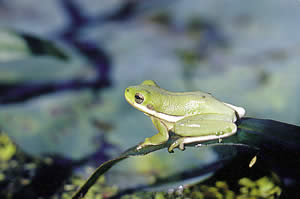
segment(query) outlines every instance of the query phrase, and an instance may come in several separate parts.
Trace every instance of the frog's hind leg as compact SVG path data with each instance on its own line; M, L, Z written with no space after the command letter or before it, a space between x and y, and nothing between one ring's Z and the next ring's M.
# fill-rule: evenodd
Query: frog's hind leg
M211 140L215 140L219 139L220 140L225 137L225 136L222 137L221 135L217 135L215 136L208 136L190 137L183 137L179 138L176 140L169 146L168 151L168 152L172 153L174 152L173 149L177 147L181 150L185 150L185 144L193 143L198 142L203 142ZM227 137L234 134L235 132L231 133L233 134L226 134L226 137Z
M137 150L139 150L145 146L150 145L157 145L161 144L165 142L169 139L169 135L167 126L164 123L157 119L153 117L151 117L151 119L155 127L157 128L158 132L158 133L153 136L149 138L146 138L144 142L140 144L137 148Z
M184 145L190 143L199 142L203 142L213 140L221 140L221 139L235 134L237 130L237 125L228 119L228 116L219 114L204 114L200 115L196 115L184 118L176 123L174 129L174 133L182 137L173 142L167 150L172 153L174 148L179 147L180 150L184 150Z

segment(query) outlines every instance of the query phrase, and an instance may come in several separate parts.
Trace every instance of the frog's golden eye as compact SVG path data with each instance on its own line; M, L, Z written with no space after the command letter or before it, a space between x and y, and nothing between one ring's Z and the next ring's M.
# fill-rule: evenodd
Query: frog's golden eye
M139 93L136 93L135 96L135 102L139 104L143 103L144 99L143 95Z

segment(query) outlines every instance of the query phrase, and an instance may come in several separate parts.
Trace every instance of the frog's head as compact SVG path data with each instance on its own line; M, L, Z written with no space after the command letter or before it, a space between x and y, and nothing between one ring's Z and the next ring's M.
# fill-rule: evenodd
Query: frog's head
M156 99L159 96L157 94L159 87L153 80L145 80L144 82L139 85L135 86L131 86L125 89L125 98L129 104L130 104L134 107L145 113L152 114L150 113L154 111L154 104L157 104Z

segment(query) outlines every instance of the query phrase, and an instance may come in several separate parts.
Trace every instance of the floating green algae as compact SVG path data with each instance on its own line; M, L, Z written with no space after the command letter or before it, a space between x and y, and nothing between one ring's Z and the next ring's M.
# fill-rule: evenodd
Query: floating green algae
M5 134L4 133L0 133L0 161L7 161L9 160L15 155L16 151L16 147L9 137Z

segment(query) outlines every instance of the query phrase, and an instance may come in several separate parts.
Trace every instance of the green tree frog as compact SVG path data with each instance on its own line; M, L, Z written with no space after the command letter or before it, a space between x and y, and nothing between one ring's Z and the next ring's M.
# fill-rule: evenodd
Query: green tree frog
M154 125L158 131L158 133L151 137L144 139L146 140L137 147L137 151L145 146L150 145L158 145L166 142L169 138L169 132L171 131L180 137L168 147L168 152L173 152L173 149L177 147L182 150L184 150L184 144L198 142L220 139L233 135L237 132L237 127L235 123L237 119L242 118L245 114L245 109L241 107L236 106L219 101L210 94L199 91L189 92L172 92L161 88L152 80L146 80L139 85L129 87L125 89L125 97L128 103L145 114L150 117Z

